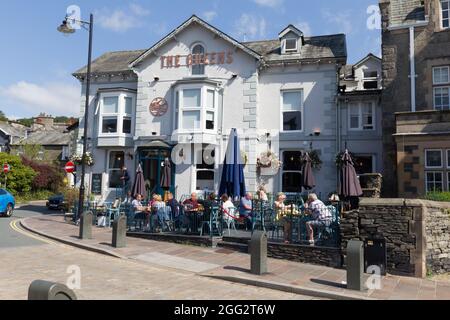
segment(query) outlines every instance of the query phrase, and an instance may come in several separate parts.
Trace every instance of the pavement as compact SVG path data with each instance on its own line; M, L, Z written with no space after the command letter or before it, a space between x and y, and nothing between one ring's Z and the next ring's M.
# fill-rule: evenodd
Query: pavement
M345 285L346 271L338 269L273 259L268 259L269 272L262 276L256 276L249 273L250 265L250 255L219 248L205 248L132 238L127 238L127 247L118 249L111 247L112 229L93 228L93 240L79 240L78 235L78 227L65 222L62 216L54 215L27 218L21 221L21 225L27 230L49 238L58 241L123 261L132 261L143 265L196 275L203 279L221 280L225 283L243 284L260 288L275 290L280 292L325 299L353 299L412 300L450 300L450 282L425 279L412 278L389 275L381 278L381 289L361 292L348 290Z
M233 300L314 300L314 297L267 289L203 277L195 273L154 264L142 263L138 260L128 259L121 259L80 249L31 233L20 226L20 219L34 218L53 221L44 207L25 206L15 212L15 217L0 219L0 241L4 244L0 251L1 260L5 262L0 271L0 301L7 300L27 300L28 288L32 281L39 279L75 286L74 291L78 298L82 300L208 300L214 299ZM54 222L48 226L55 229L62 228L63 223Z

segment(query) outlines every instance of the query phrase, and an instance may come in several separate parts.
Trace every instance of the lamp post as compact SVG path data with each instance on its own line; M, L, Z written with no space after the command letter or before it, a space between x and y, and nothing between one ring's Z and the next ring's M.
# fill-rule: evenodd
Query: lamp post
M85 103L84 126L83 147L82 156L81 171L80 187L78 209L77 217L81 217L83 210L85 190L86 154L87 150L88 130L89 102L90 93L91 73L92 51L92 45L93 31L94 21L93 14L90 14L90 18L89 22L73 19L67 16L60 26L56 29L60 32L64 34L70 34L75 33L75 29L71 27L70 23L78 23L84 28L89 31L89 38L88 61L86 79L86 99Z

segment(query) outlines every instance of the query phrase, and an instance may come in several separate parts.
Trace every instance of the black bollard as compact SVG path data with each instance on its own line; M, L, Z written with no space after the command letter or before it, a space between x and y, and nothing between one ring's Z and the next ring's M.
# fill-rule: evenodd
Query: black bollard
M364 265L364 249L363 251L364 243L361 241L355 240L351 240L348 242L347 249L347 288L351 290L361 291L365 290L363 279Z
M62 284L55 283L41 280L35 280L30 286L28 292L28 300L77 300L75 293L66 286Z
M89 211L87 211L82 214L82 216L80 220L80 229L79 238L83 240L86 239L92 239L92 233L93 217L93 213Z
M113 223L112 242L112 246L115 248L122 248L126 247L126 240L127 224L127 220L126 216L122 215L120 215L115 219Z
M249 249L251 257L251 273L257 275L262 275L268 271L267 264L267 250L268 246L267 233L260 231L255 231L251 239Z

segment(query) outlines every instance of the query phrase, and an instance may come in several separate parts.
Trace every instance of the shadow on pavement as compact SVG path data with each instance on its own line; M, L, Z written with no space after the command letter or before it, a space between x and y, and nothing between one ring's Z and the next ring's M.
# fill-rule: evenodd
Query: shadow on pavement
M334 282L325 280L317 279L310 279L311 282L322 285L329 286L333 287L346 289L348 287L345 284L339 283Z

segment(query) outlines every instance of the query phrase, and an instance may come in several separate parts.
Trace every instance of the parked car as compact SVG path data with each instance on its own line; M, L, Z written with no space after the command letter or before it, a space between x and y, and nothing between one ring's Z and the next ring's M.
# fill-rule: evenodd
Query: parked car
M47 202L46 205L49 210L65 210L66 208L66 203L64 199L64 195L60 194L57 195L49 197Z
M7 216L5 217L10 217L13 215L13 211L15 207L15 200L14 196L4 189L0 189L0 215Z

